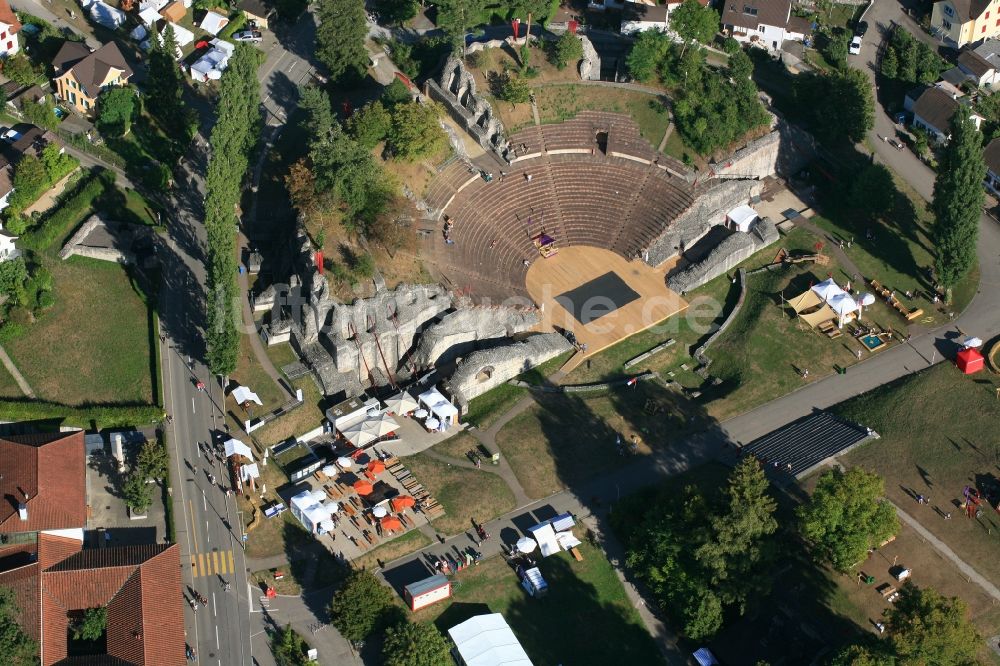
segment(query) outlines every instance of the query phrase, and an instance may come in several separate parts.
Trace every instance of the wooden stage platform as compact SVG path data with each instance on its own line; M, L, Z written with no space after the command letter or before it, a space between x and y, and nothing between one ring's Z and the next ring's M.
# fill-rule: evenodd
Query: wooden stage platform
M532 263L526 274L526 288L536 304L543 306L542 321L538 330L550 331L556 328L571 330L580 342L587 344L587 355L595 353L639 332L649 328L686 309L689 304L666 286L665 276L674 263L670 262L653 269L639 260L630 261L611 251L589 246L560 247L558 253L548 258L538 257ZM594 281L595 291L586 293L583 310L601 311L620 294L602 294L599 288L617 280L607 274L612 273L639 297L606 314L584 323L555 298L577 289ZM573 358L578 363L583 359L582 353Z

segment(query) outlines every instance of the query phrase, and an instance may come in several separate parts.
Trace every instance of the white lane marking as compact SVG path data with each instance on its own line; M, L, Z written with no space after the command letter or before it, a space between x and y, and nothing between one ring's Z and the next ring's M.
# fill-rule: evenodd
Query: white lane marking
M212 594L213 615L217 618L217 606L215 594L213 591Z
M299 64L299 62L298 60L294 60L292 64L290 68L289 66L288 73L290 74L297 64Z
M192 408L192 412L196 415L195 399L193 396L191 399Z
M216 639L217 649L220 649L219 635L218 626L216 625L215 629Z
M205 522L206 526L206 543L210 541L210 534L209 523L207 518Z

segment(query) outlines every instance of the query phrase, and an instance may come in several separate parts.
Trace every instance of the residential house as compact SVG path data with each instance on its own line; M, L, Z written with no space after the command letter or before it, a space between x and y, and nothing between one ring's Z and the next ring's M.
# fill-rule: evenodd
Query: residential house
M55 77L54 86L58 97L80 112L86 114L95 113L98 95L106 88L127 85L133 73L116 44L110 41L97 50L92 52L81 42L66 41L52 62Z
M987 169L985 180L986 187L996 196L1000 196L1000 139L994 139L985 147L983 156Z
M963 50L957 58L957 65L941 75L943 79L959 87L967 81L981 88L991 87L1000 80L1000 40L988 40L976 48Z
M66 433L50 433L0 437L0 533L35 532L45 530L83 529L87 520L87 505L85 489L85 472L84 435L82 431Z
M931 20L931 31L947 43L960 48L968 44L995 37L1000 35L1000 0L940 0L933 5Z
M970 100L964 97L960 97L954 92L949 92L941 84L925 88L917 97L914 92L909 92L903 106L913 114L912 125L924 129L932 141L938 143L945 143L951 135L950 125L954 114L962 108L979 130L984 119L972 110Z
M738 41L772 50L779 50L786 41L803 41L807 35L811 33L812 25L807 19L792 15L791 11L792 7L790 0L725 0L721 21L724 32Z
M184 4L178 0L176 0L169 4L160 11L161 16L166 20L171 23L177 24L183 19L186 14L186 9Z
M65 150L56 136L51 132L23 122L11 128L3 135L3 141L0 141L0 211L8 207L10 195L14 192L13 183L14 172L17 164L24 155L40 157L43 149L51 142L59 147L61 153ZM14 246L15 237L0 230L0 262L15 258L20 254Z
M34 543L0 547L0 585L13 589L20 611L19 624L26 633L38 642L41 666L65 663L182 666L186 663L180 553L178 544L151 544L83 550L82 533L40 533ZM107 617L103 654L69 657L71 639L70 623L87 609L105 606Z
M260 0L240 0L237 6L249 20L255 22L258 28L264 30L268 29L268 18L272 15L274 10L266 5Z
M7 0L0 0L0 57L5 58L14 55L19 52L20 47L18 34L23 26L14 13Z

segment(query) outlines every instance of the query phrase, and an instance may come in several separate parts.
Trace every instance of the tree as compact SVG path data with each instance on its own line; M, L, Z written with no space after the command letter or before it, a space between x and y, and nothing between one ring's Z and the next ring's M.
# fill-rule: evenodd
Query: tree
M414 101L407 104L400 104L393 109L392 120L388 135L389 143L395 156L408 161L412 161L437 154L444 150L448 144L447 136L439 123L439 108L434 102L423 103Z
M449 643L432 623L414 623L409 621L391 627L387 630L383 647L383 658L386 666L451 666L454 662L450 653Z
M176 60L177 44L173 28L167 23L159 38L150 39L151 47L148 59L148 74L145 84L146 108L169 130L175 134L181 133L187 142L193 135L192 111L183 104L182 96L183 88L183 76Z
M85 610L81 619L72 626L74 640L96 641L101 638L106 630L107 620L107 611L106 607L93 607Z
M881 71L882 75L907 85L930 84L937 80L940 74L948 65L937 53L935 49L924 43L915 39L907 30L897 26L892 32L885 49L882 61Z
M876 474L856 467L844 472L838 468L825 472L820 478L810 499L797 510L800 531L803 537L812 544L814 554L819 560L831 563L837 570L845 572L865 558L869 549L877 546L898 532L899 524L894 508L884 497L884 480Z
M696 0L684 0L676 9L672 10L669 16L669 24L672 29L685 40L707 44L711 43L718 30L720 19L719 14L709 6L704 6Z
M979 220L984 202L983 181L986 169L983 159L982 137L964 111L964 107L959 106L960 111L955 113L952 119L952 136L942 154L937 173L931 207L936 217L932 235L937 253L935 264L937 280L949 290L968 273L975 262Z
M261 53L245 42L237 46L220 82L219 103L219 116L211 135L212 156L206 175L205 228L207 233L208 286L206 339L208 366L215 375L229 375L236 367L240 337L236 322L239 317L239 296L236 281L236 213L241 193L240 187L249 167L249 157L258 139L260 126L258 69Z
M485 21L486 5L485 0L440 0L436 3L438 9L437 24L445 33L450 40L454 51L464 50L466 34L475 26Z
M0 654L4 654L4 662L10 666L34 666L38 659L38 644L23 630L19 620L22 610L18 607L16 594L12 588L0 585Z
M890 213L892 209L896 192L895 184L889 171L883 164L872 163L864 166L856 175L850 191L850 199L852 207L856 209L861 217L869 221L880 218Z
M392 183L371 153L344 133L339 124L334 124L329 136L311 144L310 156L315 191L324 197L329 197L333 204L340 206L344 213L342 222L348 230L363 230L383 211L393 195Z
M13 56L7 58L3 64L3 73L20 86L24 87L32 85L36 82L38 75L27 56L23 53L18 53Z
M54 182L65 175L79 164L75 158L65 152L61 152L59 146L55 143L49 143L43 148L41 158L42 163L47 176L50 182Z
M17 296L28 277L28 271L23 257L18 257L12 260L0 262L0 293L13 297Z
M511 72L505 72L500 74L497 89L497 97L513 104L528 102L531 94L527 79L516 75Z
M881 74L887 78L894 79L898 76L900 64L896 49L892 48L887 48L884 53L881 64Z
M310 663L306 656L306 645L304 639L289 625L272 637L272 653L277 666L306 666Z
M334 123L334 119L329 97L324 90L311 85L301 88L299 106L306 113L305 127L310 136L311 141L328 137Z
M14 175L12 183L15 193L20 191L30 200L23 203L30 203L48 183L48 178L42 161L34 155L25 154L18 162L14 170Z
M883 645L852 644L842 649L830 660L829 666L893 666L894 661L886 654Z
M386 107L390 109L397 104L411 101L413 96L405 84L396 77L385 88L382 93L381 100Z
M58 125L58 120L55 114L55 106L49 95L42 101L38 102L32 101L26 96L21 99L20 104L21 111L26 121L39 127L49 129L53 129Z
M797 77L794 92L799 108L804 109L813 129L821 140L829 144L854 143L860 142L874 125L874 99L869 80L861 70L848 68L821 74L813 74Z
M933 664L943 666L972 666L979 663L977 657L982 639L967 618L968 610L965 602L958 598L945 598L933 589L919 587L907 582L900 590L900 597L886 612L886 624L890 645L898 661L903 664Z
M361 0L320 0L317 11L319 23L316 32L316 56L328 68L331 79L346 82L360 80L367 68L368 57L364 42L367 35L367 25L364 5Z
M636 38L626 60L629 71L634 79L644 82L650 81L656 73L661 62L669 52L672 45L669 37L660 31L642 31Z
M394 610L399 610L394 604L392 592L385 586L368 570L358 570L352 572L339 590L334 594L329 607L330 621L344 637L353 642L360 642L387 624Z
M376 4L381 18L390 24L401 25L407 21L415 17L420 8L420 4L415 0L379 0Z
M355 112L347 122L347 130L358 144L365 148L371 150L389 134L393 119L380 101L376 101L366 105L361 109Z
M137 466L140 472L148 478L160 480L166 478L169 464L169 454L166 447L157 439L152 439L145 442L139 452L137 458Z
M105 90L101 93L98 102L98 114L97 125L102 134L113 137L123 137L129 132L135 108L136 94L131 88L117 86Z
M121 489L124 501L130 510L136 514L143 514L152 503L152 486L147 483L147 478L138 470L134 470L126 476Z
M820 34L819 49L827 62L836 69L844 69L847 65L847 60L851 38L851 34L844 28L837 27L824 29Z
M576 35L567 31L561 35L558 39L550 43L548 51L550 61L560 70L564 69L569 62L576 62L583 58L583 49L581 39Z

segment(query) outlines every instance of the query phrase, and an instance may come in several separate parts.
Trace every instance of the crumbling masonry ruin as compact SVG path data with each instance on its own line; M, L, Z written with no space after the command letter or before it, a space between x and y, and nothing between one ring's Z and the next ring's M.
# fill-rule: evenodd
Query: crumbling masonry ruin
M438 81L430 80L427 85L431 98L443 104L455 120L485 149L493 152L502 158L506 155L507 143L504 127L488 101L476 92L476 82L473 76L466 68L461 59L453 55L448 58Z

